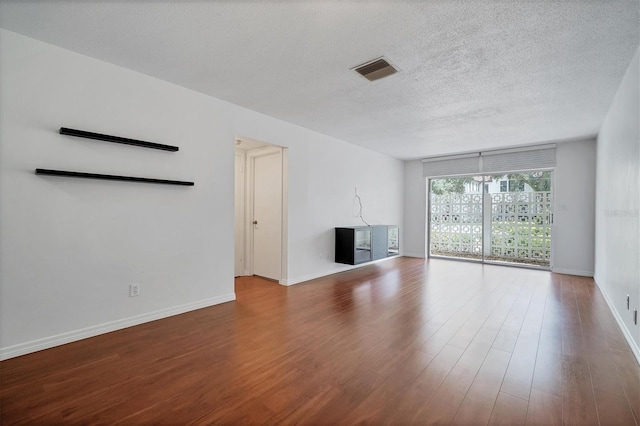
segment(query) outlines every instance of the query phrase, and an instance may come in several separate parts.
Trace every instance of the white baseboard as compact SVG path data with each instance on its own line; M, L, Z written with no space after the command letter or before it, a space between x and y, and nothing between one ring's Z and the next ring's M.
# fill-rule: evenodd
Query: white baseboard
M594 277L594 272L592 271L585 271L569 269L561 268L554 268L556 267L552 268L552 272L555 273L571 275L590 277Z
M315 279L351 270L355 269L369 265L382 262L391 259L399 257L400 256L392 256L356 265L342 265L341 267L327 271L316 273L306 275L289 279L283 279L279 281L279 284L287 286L298 284L304 282Z
M402 255L406 257L419 258L426 258L426 257L425 253L420 253L404 252Z
M346 265L337 269L334 269L330 271L315 273L289 279L279 281L280 284L287 286L298 284L307 281L322 277L327 276L357 268L358 267L366 265L365 263L361 265ZM366 264L371 264L371 262Z
M59 334L52 336L10 346L4 348L0 348L0 360L3 360L50 348L106 333L187 312L223 303L235 300L236 298L235 293L225 295L221 296L181 305L122 319Z
M608 306L620 328L627 342L631 348L634 355L639 365L640 363L640 348L633 338L631 334L611 300L605 291L594 277L594 280L605 300Z

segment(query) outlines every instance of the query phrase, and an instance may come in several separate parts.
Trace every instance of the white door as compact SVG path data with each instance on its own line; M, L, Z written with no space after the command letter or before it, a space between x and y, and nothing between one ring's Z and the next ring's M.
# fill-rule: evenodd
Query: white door
M281 278L282 201L282 153L279 149L277 152L254 157L253 166L253 216L251 225L253 229L253 274L276 280Z

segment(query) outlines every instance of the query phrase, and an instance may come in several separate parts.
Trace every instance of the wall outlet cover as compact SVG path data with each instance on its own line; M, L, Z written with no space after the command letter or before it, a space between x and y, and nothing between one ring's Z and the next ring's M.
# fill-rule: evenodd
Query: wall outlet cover
M129 287L129 296L131 297L135 297L139 296L140 292L140 284L131 284Z

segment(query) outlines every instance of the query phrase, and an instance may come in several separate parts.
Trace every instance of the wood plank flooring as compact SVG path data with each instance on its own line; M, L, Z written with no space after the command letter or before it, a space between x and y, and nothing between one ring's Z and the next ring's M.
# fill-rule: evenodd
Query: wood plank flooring
M593 279L530 270L452 261L399 258L286 288L260 278L244 277L236 280L237 301L211 307L1 362L0 367L0 424L24 424L424 424L638 425L640 418L640 369Z

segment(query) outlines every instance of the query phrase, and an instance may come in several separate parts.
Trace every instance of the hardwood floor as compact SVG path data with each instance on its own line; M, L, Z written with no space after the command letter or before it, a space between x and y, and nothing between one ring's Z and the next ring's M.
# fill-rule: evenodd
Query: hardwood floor
M640 369L593 279L530 270L441 260L399 258L286 288L260 278L246 277L236 280L237 301L180 315L13 359L0 363L0 423L5 424L357 424L608 424L637 425L640 419Z

